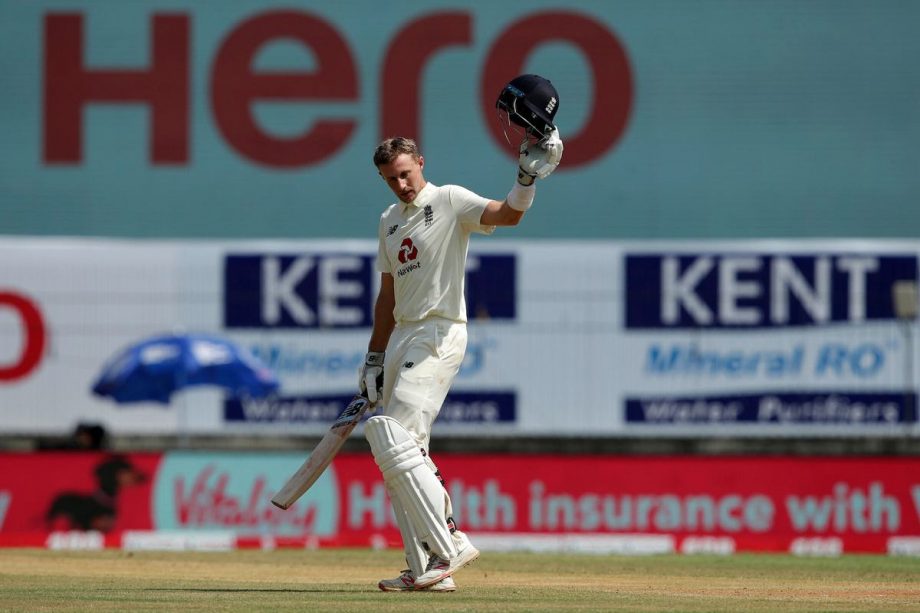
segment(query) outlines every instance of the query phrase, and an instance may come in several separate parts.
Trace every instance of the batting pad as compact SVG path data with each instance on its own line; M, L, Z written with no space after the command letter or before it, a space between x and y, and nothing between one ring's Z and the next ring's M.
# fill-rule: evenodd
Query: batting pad
M364 430L376 462L382 473L386 485L391 495L404 510L419 540L427 544L430 550L443 559L456 558L457 552L446 524L446 492L437 478L428 466L415 438L395 419L384 416L373 416L367 422Z
M407 564L416 577L421 576L426 570L429 554L425 551L420 538L404 507L392 489L388 486L388 491L397 523L402 537Z

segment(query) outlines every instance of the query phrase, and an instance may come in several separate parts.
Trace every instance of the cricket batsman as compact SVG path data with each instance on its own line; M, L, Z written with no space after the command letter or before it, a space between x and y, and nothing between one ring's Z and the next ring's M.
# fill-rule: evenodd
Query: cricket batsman
M465 265L471 233L491 234L497 226L516 226L534 201L536 180L548 177L560 162L564 147L553 121L560 99L550 80L528 73L512 80L501 92L495 105L507 129L521 131L517 179L504 200L489 200L457 185L436 186L424 178L425 161L414 141L405 137L388 138L378 145L373 158L376 169L398 200L381 214L378 232L379 243L376 266L382 277L374 311L374 322L365 360L359 374L359 387L372 403L379 403L378 414L367 421L364 432L384 479L402 537L408 568L395 578L379 581L381 591L455 591L454 573L480 556L478 550L454 523L450 499L437 468L428 453L431 429L463 360L466 349Z

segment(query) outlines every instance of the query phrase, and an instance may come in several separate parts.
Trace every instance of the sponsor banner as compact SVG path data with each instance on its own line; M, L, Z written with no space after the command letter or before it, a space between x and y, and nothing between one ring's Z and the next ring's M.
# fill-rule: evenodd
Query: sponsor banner
M652 254L629 254L625 256L626 278L626 325L628 329L774 328L897 319L894 288L900 283L916 283L918 278L917 254L880 255L850 253L792 254L762 253L746 250L734 253Z
M804 555L870 552L915 555L920 536L920 462L917 458L568 456L538 454L523 456L448 454L435 458L451 496L458 525L489 549L541 549L630 553L731 553L735 551L781 551ZM96 481L111 457L98 454L0 454L0 492L5 501L0 524L0 544L33 542L35 534L46 534L46 546L94 548L114 545L133 548L224 549L238 546L255 547L354 545L382 547L399 545L399 535L381 478L370 454L341 454L313 487L286 512L272 506L268 499L302 463L305 454L176 452L164 454L132 454L120 457L121 487L103 496ZM36 481L34 474L50 476Z
M67 532L74 530L85 532L92 531L103 534L131 529L149 530L155 527L151 513L152 484L157 477L161 455L140 453L118 455L99 453L65 452L0 454L0 534L56 531Z
M684 243L627 251L624 255L624 336L636 356L624 397L624 428L637 434L700 435L702 426L718 424L720 432L769 433L815 435L853 431L907 434L916 428L916 396L913 381L918 266L916 254L909 250L868 252L840 241L819 250L727 242L708 245L704 251Z
M348 327L367 328L372 325L373 305L376 294L373 282L375 276L373 256L349 254L333 255L282 254L260 255L242 255L228 254L224 260L224 325L228 328L327 328Z
M236 536L231 532L210 532L206 531L196 532L179 532L166 530L150 531L137 531L131 530L120 534L121 548L127 551L228 551L236 548Z
M696 397L626 398L626 419L627 423L681 425L755 423L763 424L814 425L901 425L915 421L916 394L771 393L761 394Z
M91 0L5 0L0 29L0 80L9 94L0 99L0 234L141 237L352 237L373 234L381 207L393 198L370 164L375 145L386 136L403 133L419 140L429 179L462 185L501 201L512 182L518 151L506 141L494 107L497 95L512 76L536 70L551 80L559 92L558 123L565 142L565 158L551 181L541 182L536 209L515 232L532 238L875 236L905 235L920 225L916 202L918 38L913 27L920 19L918 3L759 2L754 20L749 6L716 0L658 3L489 1L404 3L398 12L382 13L374 0L322 4L304 0L230 0L211 2ZM597 185L617 187L599 196ZM574 202L579 214L561 214Z
M370 332L370 307L376 295L379 274L372 272L375 241L255 242L129 242L101 239L9 239L0 246L0 281L5 289L0 290L0 425L6 432L67 434L81 421L100 422L125 434L239 433L241 427L277 423L295 427L300 434L320 434L328 428L328 415L337 414L336 398L352 395ZM105 363L125 346L147 336L176 331L201 331L223 334L248 348L282 379L282 394L268 404L226 399L218 389L197 388L176 394L170 406L142 403L120 406L91 394L90 387ZM516 376L493 377L488 367L501 351L506 361L514 361L513 324L518 318L519 248L502 247L489 251L473 248L468 258L467 291L468 312L483 328L470 330L468 348L454 395L444 414L443 423L458 424L472 433L498 422L513 426L517 423Z
M224 400L224 419L228 422L237 422L271 424L283 424L302 423L331 425L352 399L354 394L336 394L320 396L280 396L264 399L241 398Z
M227 422L243 422L249 424L280 424L285 425L302 423L330 426L353 398L352 393L322 396L284 396L265 399L228 399L224 401L224 417ZM436 420L438 425L469 424L513 424L516 419L516 396L514 392L477 392L473 393L451 392L447 397Z
M435 423L447 426L469 424L483 424L494 425L501 424L512 425L516 422L517 412L517 401L515 392L493 392L479 393L454 391L447 396Z
M916 416L919 334L916 314L918 270L918 241L732 241L697 243L674 241L656 243L511 241L479 236L472 242L466 277L469 323L467 353L439 422L453 435L569 436L902 435L920 432ZM376 241L122 241L106 239L9 239L0 244L0 426L8 434L66 434L82 421L98 422L123 434L239 435L273 428L297 435L320 435L354 389L371 330L371 312L380 276L372 272ZM220 333L248 348L280 378L279 397L265 401L227 399L219 389L201 387L176 394L168 407L150 402L120 406L89 391L104 364L123 347L151 335L177 331Z
M337 470L326 471L303 497L285 512L270 504L270 498L303 461L307 454L293 453L264 458L249 454L175 452L165 454L152 493L152 513L156 529L221 531L226 530L247 535L266 533L285 535L309 533L321 537L333 536L339 532L342 513L339 507L342 501Z
M379 274L374 267L375 256L347 254L300 254L226 255L224 262L224 327L229 328L289 328L300 329L355 328L368 329L373 323L373 307L378 288ZM466 294L469 313L492 319L514 319L516 309L515 280L516 264L514 255L474 254L469 263L466 278Z

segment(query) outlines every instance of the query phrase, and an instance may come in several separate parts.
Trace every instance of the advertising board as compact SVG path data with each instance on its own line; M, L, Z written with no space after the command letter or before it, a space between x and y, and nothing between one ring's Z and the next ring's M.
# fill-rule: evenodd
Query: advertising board
M535 72L552 80L560 95L557 123L565 143L565 159L552 178L541 183L537 203L516 235L544 239L899 237L915 236L920 222L916 209L917 109L918 4L885 0L869 4L836 2L729 4L722 2L483 1L406 3L399 11L382 12L373 0L320 4L303 0L229 0L218 4L100 0L0 2L0 77L7 93L0 102L0 234L167 238L333 238L369 236L390 195L370 164L374 147L383 138L400 133L418 139L427 161L426 176L437 184L455 183L500 200L514 182L516 149L505 140L494 107L499 90L516 75Z
M917 318L895 298L906 293L916 299L920 245L913 241L710 241L704 248L692 241L633 242L511 241L490 237L473 240L467 271L467 299L470 318L467 354L439 419L438 433L457 436L903 436L916 432ZM366 349L379 276L373 270L374 241L132 241L50 238L6 240L0 248L0 425L7 433L65 433L81 421L102 422L115 432L129 434L322 434L355 391L357 371ZM267 399L226 396L216 388L195 388L175 394L170 405L150 403L118 405L89 391L104 364L129 343L163 332L213 332L239 343L279 377L281 390Z
M484 550L541 549L629 553L771 551L805 554L888 553L920 553L920 466L915 458L845 457L741 457L498 455L443 454L435 458L451 496L456 521ZM27 541L65 546L69 531L97 533L97 545L124 546L127 533L133 546L176 546L176 535L211 537L223 535L228 546L254 547L351 545L368 547L399 546L399 536L382 480L370 454L341 454L308 493L285 512L270 504L269 499L303 460L303 454L173 452L112 457L101 454L2 454L0 463L0 546ZM113 488L107 478L120 477L120 487ZM88 513L93 499L97 515ZM86 545L86 536L71 541Z

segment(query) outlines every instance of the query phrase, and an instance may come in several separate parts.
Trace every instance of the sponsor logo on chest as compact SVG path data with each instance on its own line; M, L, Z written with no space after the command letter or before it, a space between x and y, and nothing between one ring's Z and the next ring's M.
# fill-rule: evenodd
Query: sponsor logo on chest
M396 274L401 277L421 268L421 262L419 256L419 248L411 236L406 236L400 241L396 256L401 266L396 270ZM429 204L424 206L421 212L423 224L425 228L431 227L434 223L434 211L432 205ZM411 232L414 226L416 232L420 230L417 217L405 226L404 231ZM396 233L398 226L394 226L388 229L387 235L388 237Z
M409 236L402 240L397 256L399 261L403 266L397 269L397 274L401 277L413 271L421 268L421 264L418 260L419 251Z

